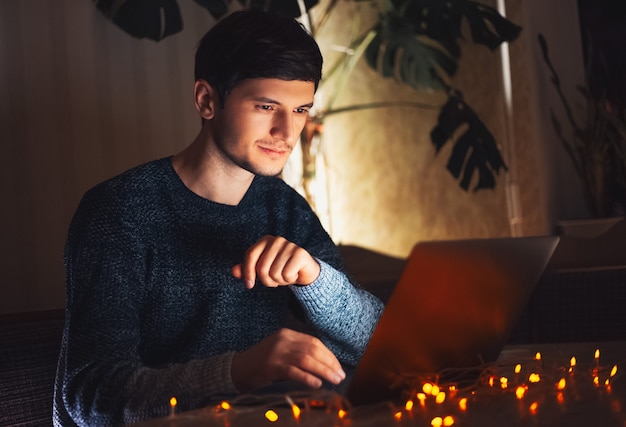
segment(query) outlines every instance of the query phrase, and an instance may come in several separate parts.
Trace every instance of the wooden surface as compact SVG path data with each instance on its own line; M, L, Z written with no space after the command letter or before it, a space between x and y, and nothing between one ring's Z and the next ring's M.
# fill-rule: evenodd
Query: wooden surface
M299 420L295 420L285 395L266 396L262 399L250 400L243 406L233 401L233 408L227 411L215 406L137 424L143 427L174 426L296 426L300 427L335 426L368 427L393 426L430 426L434 417L452 416L458 426L486 426L490 425L525 426L626 426L626 383L620 369L626 368L626 342L547 344L511 346L505 348L497 365L493 366L494 386L489 386L487 377L482 377L485 381L468 389L459 389L455 395L448 393L446 400L439 405L429 396L422 407L416 399L410 412L401 404L383 403L352 408L343 406L349 414L341 420L337 412L342 403L341 397L321 395L327 405L314 409L300 395L294 394L292 400L300 405L302 411ZM267 421L263 415L270 408L280 416L276 422ZM518 385L526 385L524 398L518 399L514 393ZM603 384L614 365L618 366L616 375L610 379L610 386ZM530 383L528 378L531 373L538 373L542 379L537 383ZM467 410L461 410L458 403L462 397L468 397ZM502 375L508 377L508 389L499 387ZM568 372L572 356L576 356L577 362L572 373ZM556 385L564 377L566 386L563 390L558 390ZM514 367L519 363L523 366L519 375L514 375ZM597 366L598 386L593 384L593 373ZM595 349L600 349L600 356L596 366ZM537 352L541 353L541 361L534 359ZM311 392L309 401L316 399L316 394Z

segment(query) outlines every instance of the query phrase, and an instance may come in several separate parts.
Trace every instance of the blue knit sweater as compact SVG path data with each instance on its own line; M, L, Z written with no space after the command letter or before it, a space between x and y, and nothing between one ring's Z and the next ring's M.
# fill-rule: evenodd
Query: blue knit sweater
M168 157L134 168L91 189L83 198L70 226L66 248L67 299L66 322L55 387L54 420L56 425L119 425L168 414L170 396L176 396L180 410L198 408L224 396L238 393L229 376L233 353L246 349L284 326L314 332L345 365L357 365L382 311L382 303L370 294L352 285L343 273L337 249L304 199L279 178L255 177L247 193L237 206L222 205L205 199L190 191L178 177ZM244 252L261 237L268 234L282 236L308 250L321 264L321 275L312 285L269 288L259 285L249 290L229 273L232 266L243 261Z

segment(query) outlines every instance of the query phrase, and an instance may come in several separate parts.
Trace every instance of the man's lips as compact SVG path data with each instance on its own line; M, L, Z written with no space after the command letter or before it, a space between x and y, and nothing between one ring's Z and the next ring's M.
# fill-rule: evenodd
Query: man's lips
M289 153L289 150L275 147L261 146L259 146L260 149L271 157L281 157L284 155Z

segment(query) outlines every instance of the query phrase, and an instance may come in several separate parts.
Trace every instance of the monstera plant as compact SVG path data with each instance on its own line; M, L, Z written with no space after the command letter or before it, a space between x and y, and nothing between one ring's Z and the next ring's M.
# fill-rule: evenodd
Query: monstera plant
M453 144L447 168L459 182L461 188L468 191L473 176L477 174L478 178L473 190L495 188L495 176L506 167L493 136L478 116L464 100L461 92L449 84L451 77L456 74L461 53L459 40L463 39L462 26L466 21L473 42L495 49L502 43L514 40L522 29L501 16L495 9L471 0L331 0L316 14L317 20L308 28L314 36L322 32L328 17L340 2L352 1L369 2L377 8L379 18L372 27L360 32L345 49L345 54L325 72L325 81L337 72L342 74L323 108L317 108L302 135L304 187L307 193L306 180L315 173L310 151L312 141L321 132L323 120L330 115L367 108L380 108L401 104L393 101L356 105L334 109L333 104L352 69L362 57L372 69L385 78L394 78L415 89L444 91L449 98L444 105L402 104L439 110L438 122L429 135L437 152L449 141ZM157 41L182 30L183 24L177 0L96 0L95 5L116 24L133 36ZM321 8L317 0L248 0L245 5L295 17L308 16L308 21L313 22L310 11L315 7ZM231 0L194 0L218 21L231 10Z

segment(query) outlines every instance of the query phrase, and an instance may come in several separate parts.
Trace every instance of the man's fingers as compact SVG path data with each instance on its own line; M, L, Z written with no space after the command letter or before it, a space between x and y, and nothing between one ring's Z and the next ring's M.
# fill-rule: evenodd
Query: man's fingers
M318 339L309 335L289 330L282 330L279 337L289 342L289 351L285 356L285 365L295 367L305 372L324 379L337 385L346 377L340 363L332 352Z
M257 280L267 287L275 287L293 284L308 285L319 277L320 267L316 260L304 249L280 236L265 236L247 250L243 263L232 268L232 275L243 280L247 288L252 288Z
M283 329L243 352L237 353L233 359L231 375L234 383L240 391L246 391L279 380L291 380L300 382L314 388L321 387L323 380L336 384L340 383L345 378L345 374L339 362L332 352L318 339L306 334L287 329Z
M250 289L254 286L257 276L257 266L265 251L268 244L268 236L266 236L250 248L248 250L245 255L241 270L241 278L244 282L246 288Z

